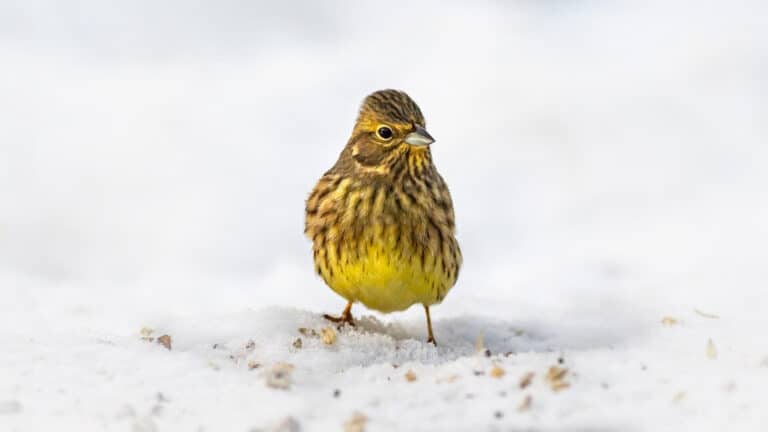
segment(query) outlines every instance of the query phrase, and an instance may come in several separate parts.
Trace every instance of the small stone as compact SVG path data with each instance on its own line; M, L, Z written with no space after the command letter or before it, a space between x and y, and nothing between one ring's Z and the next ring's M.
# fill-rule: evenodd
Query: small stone
M341 390L337 389L336 388L333 392L333 397L336 398L340 397L341 393Z
M499 411L495 411L494 413L494 417L497 419L499 419L503 418L503 412Z
M165 334L165 335L160 336L157 340L157 342L170 351L171 349L172 340L170 335Z
M274 365L269 370L265 372L267 386L278 389L286 390L290 388L292 382L291 377L291 373L295 367L290 364L281 362Z

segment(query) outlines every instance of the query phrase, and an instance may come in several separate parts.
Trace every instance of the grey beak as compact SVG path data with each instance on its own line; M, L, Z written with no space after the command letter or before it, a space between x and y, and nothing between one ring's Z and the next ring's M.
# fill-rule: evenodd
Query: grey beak
M405 136L405 142L411 145L418 146L426 146L431 144L435 141L433 137L422 127L417 125L414 131Z

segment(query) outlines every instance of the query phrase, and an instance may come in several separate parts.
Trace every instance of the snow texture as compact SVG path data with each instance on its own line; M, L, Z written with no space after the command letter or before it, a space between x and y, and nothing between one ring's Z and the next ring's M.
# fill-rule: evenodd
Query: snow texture
M306 2L284 6L226 1L207 4L141 1L121 3L3 2L0 14L0 306L0 431L400 431L636 430L759 431L768 428L768 311L766 249L768 242L768 22L765 2L457 2ZM456 287L432 313L439 347L428 346L422 308L383 316L356 305L357 327L330 330L321 313L339 313L345 304L313 274L309 241L302 236L303 201L320 174L332 164L347 138L360 100L372 90L391 87L407 90L426 113L436 164L452 189L465 264ZM170 350L156 341L170 335Z

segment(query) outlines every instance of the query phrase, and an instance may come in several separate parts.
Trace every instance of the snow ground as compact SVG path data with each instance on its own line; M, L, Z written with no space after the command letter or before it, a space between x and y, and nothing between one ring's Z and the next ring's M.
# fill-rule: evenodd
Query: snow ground
M768 35L764 3L650 2L641 5L579 2L453 3L422 3L383 10L378 3L303 3L301 8L227 3L193 7L184 2L113 4L86 2L67 8L49 3L0 4L0 117L8 119L0 133L0 431L76 430L145 431L341 430L357 414L365 415L364 430L765 430L768 420L768 354L765 246L768 242L768 150ZM384 316L357 307L358 328L341 330L330 346L310 333L328 327L319 314L339 311L344 304L313 275L308 241L302 235L303 200L317 178L336 158L364 94L381 87L403 87L421 104L435 138L434 156L454 195L465 265L458 285L433 313L439 347L427 346L421 308ZM143 327L172 337L171 350L141 337ZM545 377L552 366L567 369L558 392ZM529 371L536 375L525 390L518 383Z

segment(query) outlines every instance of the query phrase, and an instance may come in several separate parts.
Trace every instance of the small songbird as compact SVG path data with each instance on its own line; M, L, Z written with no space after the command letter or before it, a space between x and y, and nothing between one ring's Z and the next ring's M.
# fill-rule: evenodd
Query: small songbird
M325 315L330 321L354 325L351 313L352 303L359 302L369 308L385 313L404 310L417 302L423 305L426 315L429 342L436 344L431 325L430 305L440 303L456 282L463 258L455 234L455 220L452 200L447 186L433 164L430 145L435 141L426 130L425 120L419 107L406 93L396 90L381 90L367 96L363 102L351 136L334 166L322 176L306 201L305 233L312 240L315 269L329 287L349 302L340 317Z

